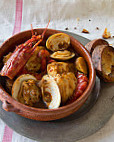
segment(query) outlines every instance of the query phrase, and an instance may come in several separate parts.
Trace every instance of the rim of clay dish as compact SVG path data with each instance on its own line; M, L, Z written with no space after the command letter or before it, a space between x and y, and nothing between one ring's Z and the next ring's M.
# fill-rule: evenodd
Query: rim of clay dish
M95 82L95 78L96 74L93 66L91 58L89 53L81 43L73 37L71 36L70 35L71 40L71 44L73 42L75 42L75 44L81 52L85 53L84 54L84 58L85 58L88 65L89 71L89 83L85 91L84 92L77 100L70 104L60 107L56 109L43 109L31 107L23 104L19 102L14 99L7 93L4 93L7 95L6 100L7 101L15 107L20 110L32 111L40 113L45 112L43 113L48 112L48 113L55 112L57 112L65 110L64 111L71 108L71 109L76 107L77 106L82 103L83 99L88 97L94 86ZM19 35L27 32L31 32L31 30L26 30L28 31L24 31L17 34L11 37L2 44L1 47L5 45L9 40L15 38L13 37L19 36ZM65 33L63 32L51 29L47 29L47 32L56 33ZM44 29L44 28L40 28L38 29L34 29L32 30L43 31Z

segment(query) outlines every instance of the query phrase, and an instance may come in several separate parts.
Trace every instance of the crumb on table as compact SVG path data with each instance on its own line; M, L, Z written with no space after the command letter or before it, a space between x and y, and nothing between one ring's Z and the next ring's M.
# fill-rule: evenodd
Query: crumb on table
M79 18L76 19L78 23L80 20Z
M67 26L65 29L65 30L69 30Z
M110 32L107 31L107 29L106 27L102 36L105 40L106 39L111 38L111 36Z
M96 27L96 30L99 30L99 27Z
M83 28L82 33L87 33L88 35L89 31L85 29L84 29Z

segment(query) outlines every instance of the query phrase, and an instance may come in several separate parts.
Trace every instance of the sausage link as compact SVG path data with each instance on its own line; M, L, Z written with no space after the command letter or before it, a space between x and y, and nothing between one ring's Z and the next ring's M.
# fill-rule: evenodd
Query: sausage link
M81 90L84 91L85 90L87 86L87 82L85 81L82 82L77 85L77 90Z
M84 75L79 78L78 79L78 83L80 83L84 81L88 82L88 78Z
M67 103L68 104L69 104L73 102L79 98L83 93L87 87L88 83L88 79L87 76L81 73L77 73L76 75L78 84L76 88L73 96L71 96L73 97L69 99Z

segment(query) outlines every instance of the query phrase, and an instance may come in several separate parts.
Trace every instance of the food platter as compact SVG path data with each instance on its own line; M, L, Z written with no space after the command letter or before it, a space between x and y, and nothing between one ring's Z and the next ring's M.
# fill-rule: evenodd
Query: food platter
M4 42L1 46L0 51L0 55L3 65L2 69L0 73L1 74L0 99L3 103L3 109L7 111L14 112L26 118L43 121L48 121L63 118L73 113L79 109L85 102L91 93L95 83L96 75L92 62L91 58L88 52L81 43L72 36L53 29L38 29L34 29L34 32L38 35L33 35L30 40L31 34L31 30L24 31L17 34L13 36ZM63 62L59 62L50 58L51 53L49 50L57 52L58 50L62 52L62 55L57 53L61 58L66 60ZM9 50L14 50L12 53L7 53ZM69 61L67 61L65 57L70 57ZM76 56L70 56L73 52ZM14 49L17 44L19 45L15 50ZM63 52L68 48L67 53ZM40 35L40 40L38 39ZM36 61L38 59L41 61ZM24 62L21 61L24 59ZM44 47L46 44L46 48Z
M101 90L100 87L100 81L97 76L96 79L96 83L94 88L90 96L84 105L77 112L70 116L63 119L58 120L49 122L43 122L27 119L16 114L11 112L5 112L2 108L2 103L0 100L0 116L3 121L10 127L18 133L32 139L46 142L50 141L65 142L75 141L86 137L94 133L102 127L103 127L105 123L109 120L112 115L114 111L114 98L113 94L114 90L113 83L105 83L101 81ZM87 39L72 33L66 32L68 34L72 35L84 45L90 41ZM99 92L100 90L100 94L99 96Z
M85 138L86 137L94 133L98 130L105 125L105 123L109 120L112 115L114 111L114 98L113 94L114 90L113 83L105 83L101 81L101 86L100 83L100 81L97 76L95 86L90 96L84 105L77 112L70 116L63 119L58 120L49 122L43 122L27 119L16 114L11 112L5 112L2 108L2 103L0 100L0 118L10 127L15 131L20 134L32 139L46 142L50 141L54 141L67 142L74 141ZM87 39L72 33L68 32L65 32L68 34L73 36L78 40L84 45L90 41ZM101 87L101 89L100 90L100 85Z

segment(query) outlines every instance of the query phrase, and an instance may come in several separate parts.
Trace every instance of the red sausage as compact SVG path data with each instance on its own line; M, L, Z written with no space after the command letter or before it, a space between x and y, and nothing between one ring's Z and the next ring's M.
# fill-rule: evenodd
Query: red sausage
M88 82L88 78L84 75L82 76L78 79L78 83L80 83L84 81Z
M74 94L70 100L68 100L67 104L69 104L73 102L81 96L86 88L87 88L88 83L88 79L85 75L81 73L82 74L78 73L77 73L76 77L77 75L77 79L78 85L77 86Z
M84 74L77 74L77 79L81 78L83 75Z
M83 91L81 90L77 90L75 94L76 99L80 97L82 95Z
M77 86L77 90L81 90L84 91L85 90L87 86L87 82L86 81L79 83Z

